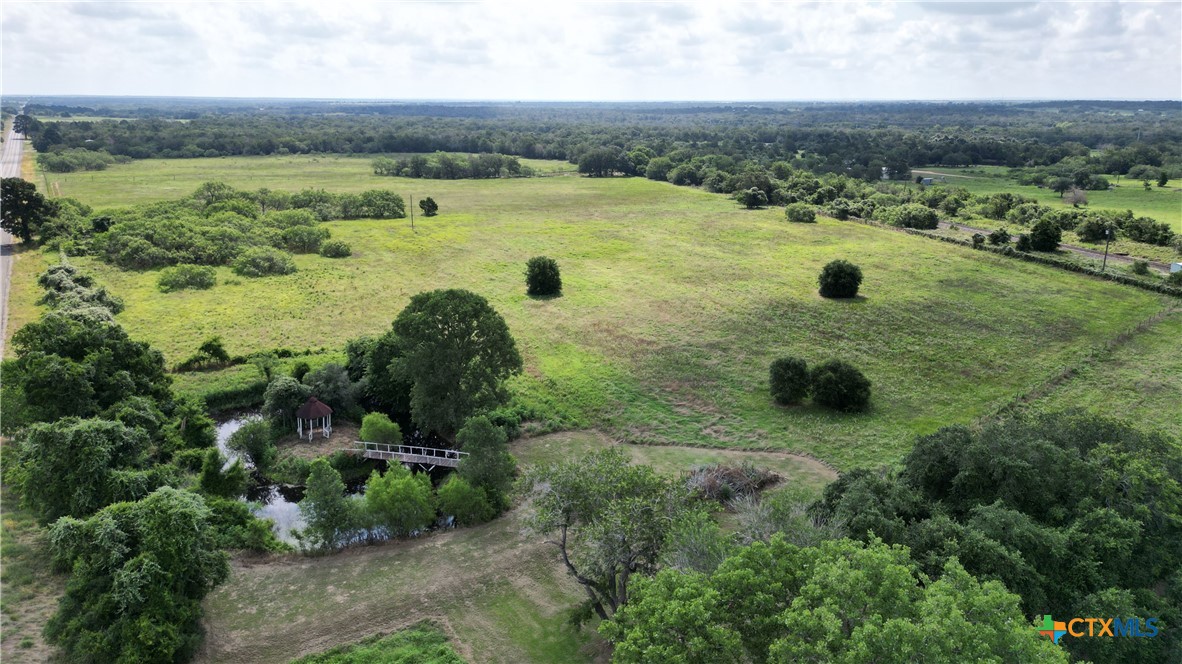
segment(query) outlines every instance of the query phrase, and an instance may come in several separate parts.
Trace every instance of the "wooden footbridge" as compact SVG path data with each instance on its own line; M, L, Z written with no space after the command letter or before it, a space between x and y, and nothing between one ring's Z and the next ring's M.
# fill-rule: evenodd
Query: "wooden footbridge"
M443 449L413 446L355 441L352 451L366 458L398 462L409 466L417 464L429 471L438 466L454 468L458 467L461 460L466 457L468 453L452 449Z

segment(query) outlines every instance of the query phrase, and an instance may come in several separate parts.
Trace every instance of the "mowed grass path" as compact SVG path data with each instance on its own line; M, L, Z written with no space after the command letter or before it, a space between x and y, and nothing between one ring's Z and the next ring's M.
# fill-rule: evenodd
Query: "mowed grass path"
M120 319L130 333L162 349L171 363L185 358L207 337L220 334L233 354L274 347L340 347L351 337L384 332L412 294L435 288L464 287L485 295L504 316L525 357L526 372L513 383L517 398L570 428L594 427L640 442L795 450L810 453L841 468L890 462L907 452L915 435L949 423L968 422L1034 386L1093 348L1162 308L1163 298L1134 289L868 226L824 220L810 226L785 223L780 209L745 211L723 196L646 180L565 177L488 181L408 181L367 175L368 162L357 162L353 178L324 180L327 189L362 189L383 184L401 192L415 188L438 199L442 213L411 228L406 220L332 222L327 226L357 252L346 260L298 256L298 274L220 284L210 291L160 294L154 272L123 272L90 258L76 260L128 304ZM873 409L861 415L834 414L812 406L779 408L767 396L767 367L774 358L788 353L815 362L838 356L859 365L874 384ZM839 257L855 261L865 271L862 299L828 302L816 294L816 276L824 264ZM561 298L537 300L524 295L523 263L541 253L561 262L565 288ZM223 178L242 188L262 185L214 171L199 179ZM33 279L32 261L18 262L19 280ZM24 298L26 311L35 285L12 296Z
M1132 210L1135 216L1146 216L1168 224L1177 232L1182 233L1182 180L1168 181L1166 187L1160 188L1153 182L1150 190L1145 191L1142 181L1122 178L1118 181L1112 176L1106 176L1115 187L1106 191L1087 191L1088 209ZM1021 185L1005 176L1007 169L1002 167L978 166L967 169L927 167L916 169L916 173L937 173L947 175L946 185L963 187L976 195L1006 192L1034 199L1041 204L1054 208L1069 207L1059 195L1047 188L1041 188L1031 185Z

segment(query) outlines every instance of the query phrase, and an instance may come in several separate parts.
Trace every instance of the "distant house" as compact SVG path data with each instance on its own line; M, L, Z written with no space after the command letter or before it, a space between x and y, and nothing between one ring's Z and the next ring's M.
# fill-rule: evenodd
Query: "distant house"
M921 184L927 186L927 185L931 185L934 183L934 179L930 177L926 177L921 180Z

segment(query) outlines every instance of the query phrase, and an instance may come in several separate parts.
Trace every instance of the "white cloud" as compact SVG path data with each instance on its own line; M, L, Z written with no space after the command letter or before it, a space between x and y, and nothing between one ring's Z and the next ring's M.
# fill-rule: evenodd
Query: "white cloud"
M3 86L6 93L495 99L663 99L1022 98L1089 97L1182 98L1182 5L1176 2L946 2L706 3L645 2L445 3L352 2L9 2L2 7Z

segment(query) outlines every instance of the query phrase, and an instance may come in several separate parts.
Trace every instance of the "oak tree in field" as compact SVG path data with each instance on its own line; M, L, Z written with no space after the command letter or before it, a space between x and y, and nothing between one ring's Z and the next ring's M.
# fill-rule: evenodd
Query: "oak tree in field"
M410 383L410 409L414 421L424 428L446 436L452 436L471 415L479 411L495 408L506 400L505 380L522 370L522 360L504 319L479 295L465 290L449 289L416 294L392 324L397 347L391 373L402 376Z
M38 233L41 226L58 213L58 204L47 199L37 192L35 185L20 178L0 179L0 228L18 237L25 242L31 242Z
M419 206L422 211L424 216L427 217L435 216L438 211L438 205L432 197L426 197L419 202Z
M543 296L557 295L561 293L562 285L559 267L556 260L543 256L537 256L530 259L527 263L526 275L527 291L528 295Z
M657 476L651 467L631 465L625 452L613 448L534 471L524 479L524 485L533 495L533 512L528 522L533 531L553 537L548 542L557 547L568 572L582 585L588 596L589 610L605 620L628 602L630 582L634 577L655 572L669 528L689 508L684 486Z

